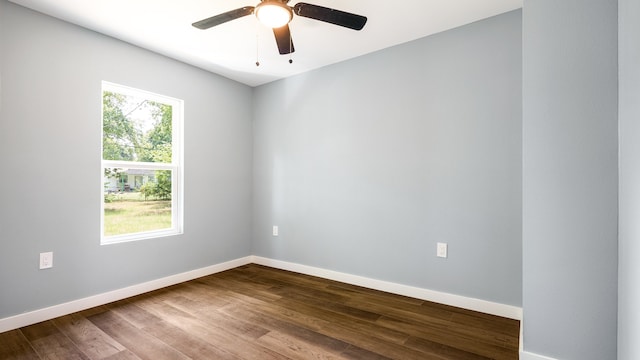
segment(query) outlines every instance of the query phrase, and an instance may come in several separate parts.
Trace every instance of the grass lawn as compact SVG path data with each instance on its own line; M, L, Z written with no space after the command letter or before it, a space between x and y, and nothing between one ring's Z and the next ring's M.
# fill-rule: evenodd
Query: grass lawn
M141 194L136 192L130 192L115 195L115 201L104 204L104 226L105 236L110 236L148 231L166 229L171 227L171 200L149 200L145 201Z

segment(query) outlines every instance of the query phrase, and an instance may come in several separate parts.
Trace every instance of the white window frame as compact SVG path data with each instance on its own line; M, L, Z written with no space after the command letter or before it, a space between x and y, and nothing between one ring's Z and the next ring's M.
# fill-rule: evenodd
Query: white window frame
M183 234L183 151L184 147L183 134L184 112L184 101L179 99L109 82L103 81L100 95L101 113L100 123L103 123L103 103L102 99L105 91L144 98L156 102L171 105L172 109L172 160L170 164L164 163L104 160L103 153L102 149L104 136L101 125L100 150L101 165L100 174L100 201L101 205L100 224L100 244L104 245ZM125 234L120 235L104 236L104 194L105 190L103 182L105 168L128 168L158 170L171 170L172 178L172 196L171 200L172 228L156 230Z

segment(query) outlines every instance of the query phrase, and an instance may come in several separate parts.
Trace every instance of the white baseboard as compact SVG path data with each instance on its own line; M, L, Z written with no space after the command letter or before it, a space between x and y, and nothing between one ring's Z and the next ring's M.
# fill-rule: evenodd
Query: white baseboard
M304 265L254 256L249 256L182 273L108 292L1 319L0 320L0 333L51 319L141 294L223 271L247 264L253 263L324 278L392 293L440 303L518 320L522 320L522 309L518 307L472 298L373 279ZM544 357L520 357L529 360L554 360ZM520 352L528 356L535 356L524 352Z
M299 264L265 258L257 256L252 256L252 262L258 264L333 280L364 287L396 294L458 307L518 320L522 320L522 308L473 298L420 288L389 282L343 273Z
M210 266L131 286L124 288L100 294L49 307L13 316L6 318L0 319L0 333L51 319L123 299L162 288L220 272L251 263L252 257L250 256Z
M552 358L532 353L524 351L520 351L520 354L519 359L522 360L558 360L553 358Z

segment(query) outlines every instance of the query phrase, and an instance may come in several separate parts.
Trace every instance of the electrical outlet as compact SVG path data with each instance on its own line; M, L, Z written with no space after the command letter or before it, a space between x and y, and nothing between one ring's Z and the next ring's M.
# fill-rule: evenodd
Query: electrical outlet
M46 252L44 253L40 253L40 257L39 268L41 269L45 269L52 268L53 266L53 252Z
M279 235L279 231L278 226L276 226L274 225L272 229L272 234L273 236L277 236Z
M437 257L446 258L447 258L447 243L437 243Z

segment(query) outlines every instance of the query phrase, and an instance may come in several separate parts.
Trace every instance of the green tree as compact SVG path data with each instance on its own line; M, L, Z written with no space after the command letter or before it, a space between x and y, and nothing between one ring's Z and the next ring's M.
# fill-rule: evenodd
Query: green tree
M135 128L134 124L123 112L127 101L126 96L108 91L103 92L103 159L110 160L119 160L136 161L136 150L139 146L141 138L140 132Z
M171 199L172 190L171 175L171 171L167 170L156 171L157 185L157 194L158 198L165 200Z
M172 109L170 105L150 101L151 115L154 120L154 126L144 135L142 149L140 152L140 160L147 162L156 162L171 163L172 159ZM147 183L140 190L146 200L148 197L164 200L170 200L172 193L171 171L167 170L159 170L155 172L155 181Z
M153 198L161 200L170 200L172 195L171 170L159 170L155 172L155 181L150 181L146 183L140 188L140 192L146 201L148 198Z
M150 101L149 104L151 108L151 115L154 120L154 126L144 135L142 149L140 152L140 160L147 162L158 162L171 163L172 159L172 109L170 105Z

